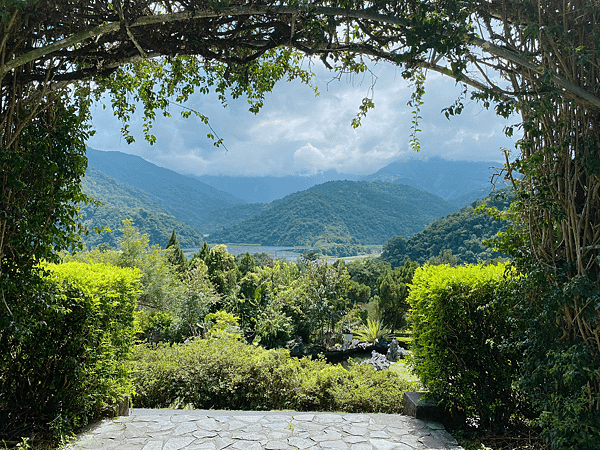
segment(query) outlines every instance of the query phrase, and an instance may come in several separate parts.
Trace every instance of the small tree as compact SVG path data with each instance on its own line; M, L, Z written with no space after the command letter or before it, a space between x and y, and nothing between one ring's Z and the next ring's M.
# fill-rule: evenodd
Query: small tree
M169 257L168 255L169 260L173 265L178 266L180 270L185 269L188 263L187 259L183 251L180 247L176 234L175 229L174 229L168 241L166 248L168 250L170 250Z

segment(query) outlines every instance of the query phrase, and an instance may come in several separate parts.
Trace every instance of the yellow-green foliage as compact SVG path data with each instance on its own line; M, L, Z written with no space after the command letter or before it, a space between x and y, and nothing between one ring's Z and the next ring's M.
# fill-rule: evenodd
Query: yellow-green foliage
M28 327L1 344L6 348L13 349L0 357L3 371L0 380L0 412L9 406L14 409L8 416L0 415L0 428L3 428L2 419L18 423L24 419L28 425L44 429L50 426L57 437L61 436L86 423L89 417L96 415L107 405L113 404L131 389L127 359L130 354L133 332L133 321L140 276L138 270L118 268L102 264L92 265L76 262L65 264L48 264L43 267L46 274L40 288L29 292L29 314Z
M427 265L416 270L409 298L412 309L410 316L413 326L413 353L412 362L416 373L433 394L447 407L478 417L485 423L499 422L507 419L514 404L512 384L516 371L516 357L504 345L511 330L509 314L513 300L512 283L503 276L507 269L505 265L483 265L455 267Z
M230 335L224 334L214 338L196 339L186 344L167 346L152 349L142 346L136 348L133 365L135 392L134 403L140 407L184 407L224 409L259 410L282 409L332 411L398 413L402 411L402 397L404 392L416 387L390 372L377 372L372 367L351 365L348 370L338 365L331 365L322 360L298 359L290 357L287 350L266 350L260 346L248 345Z

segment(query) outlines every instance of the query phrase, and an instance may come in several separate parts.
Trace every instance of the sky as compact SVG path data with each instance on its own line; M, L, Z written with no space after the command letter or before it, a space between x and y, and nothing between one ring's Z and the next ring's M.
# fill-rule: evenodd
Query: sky
M197 117L181 118L178 106L172 106L170 119L158 115L152 131L158 140L152 146L143 139L140 113L134 114L130 127L137 142L129 145L120 134L121 122L112 115L110 107L104 108L99 104L92 107L93 126L96 133L88 141L89 146L98 150L117 151L137 155L157 165L185 174L203 175L260 176L310 175L333 170L341 174L368 175L393 162L412 158L425 159L436 156L451 160L504 162L503 148L514 150L515 138L509 139L503 133L504 127L516 123L516 119L502 119L476 102L468 100L463 113L448 120L440 110L454 103L462 89L452 78L428 72L418 136L422 150L417 154L409 145L413 115L411 107L407 105L412 91L399 69L388 63L371 64L372 73L337 78L317 61L312 68L316 75L314 82L320 90L317 97L311 88L298 82L280 82L266 98L264 106L257 115L250 113L245 99L230 101L225 109L214 95L195 94L186 105L208 116L212 128L223 141L225 147L216 147L206 135L212 130ZM375 106L362 121L362 125L355 130L351 125L363 98L372 94Z

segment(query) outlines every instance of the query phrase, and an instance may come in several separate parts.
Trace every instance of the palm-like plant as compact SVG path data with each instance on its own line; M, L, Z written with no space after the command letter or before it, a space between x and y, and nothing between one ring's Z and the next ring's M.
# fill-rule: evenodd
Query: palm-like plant
M382 320L374 321L376 320L367 319L367 323L352 334L362 342L378 344L382 340L388 340L392 337L391 332L388 328L384 326Z

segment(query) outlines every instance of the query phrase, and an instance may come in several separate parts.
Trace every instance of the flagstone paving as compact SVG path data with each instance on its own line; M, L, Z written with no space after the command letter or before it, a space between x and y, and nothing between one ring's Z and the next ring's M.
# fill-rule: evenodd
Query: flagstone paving
M255 450L319 450L323 449L354 450L463 450L440 423L423 421L406 415L286 412L248 412L226 411L134 409L130 415L100 422L81 434L76 441L67 446L67 450L89 450L93 449L112 450L217 450L225 449Z

